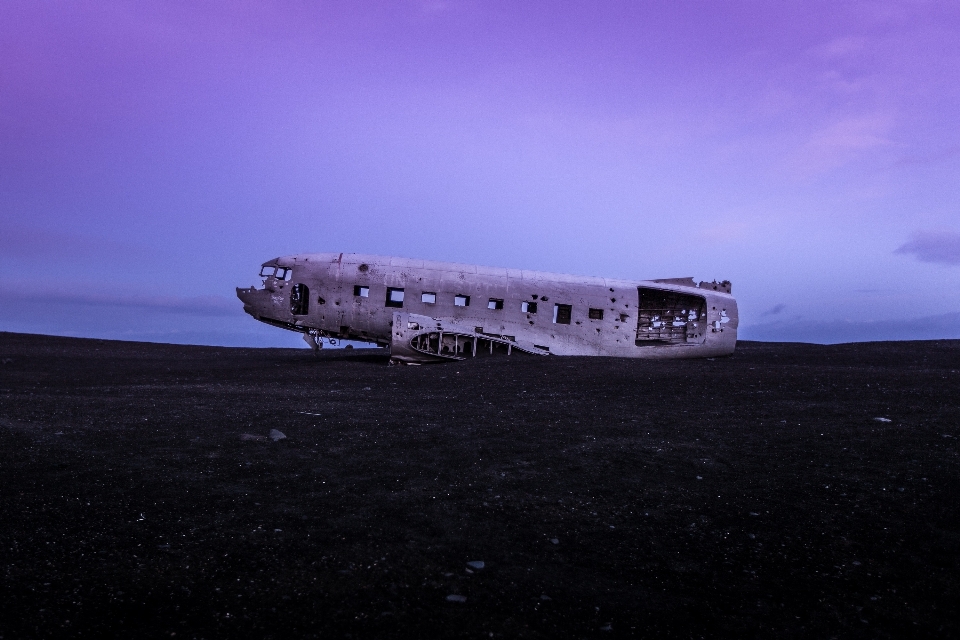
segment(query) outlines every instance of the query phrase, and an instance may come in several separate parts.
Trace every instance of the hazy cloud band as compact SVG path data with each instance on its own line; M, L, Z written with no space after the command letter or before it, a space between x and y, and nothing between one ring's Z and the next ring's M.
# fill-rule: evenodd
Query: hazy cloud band
M911 240L898 248L895 253L912 255L921 262L948 264L960 264L960 233L951 231L923 231L915 234Z

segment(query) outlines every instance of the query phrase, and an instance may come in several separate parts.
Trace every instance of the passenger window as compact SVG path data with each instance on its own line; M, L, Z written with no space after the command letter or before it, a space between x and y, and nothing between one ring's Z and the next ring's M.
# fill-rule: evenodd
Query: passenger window
M428 304L436 304L436 294L432 292L423 292L421 296L421 302Z
M299 282L291 288L290 301L290 307L292 315L307 315L309 310L309 291L307 286Z
M588 314L589 319L602 320L603 318L603 309L590 308Z
M490 298L488 304L488 309L497 310L503 309L504 301L503 299L498 299Z
M385 306L397 308L402 308L404 299L404 288L388 288L387 290Z
M553 322L560 324L571 324L572 307L571 305L561 304L555 304Z
M354 297L369 297L369 287L356 285L354 287Z
M525 301L521 303L521 311L524 313L529 313L533 314L537 313L537 302L527 302Z
M464 307L469 306L470 296L460 295L456 295L454 300L455 306Z

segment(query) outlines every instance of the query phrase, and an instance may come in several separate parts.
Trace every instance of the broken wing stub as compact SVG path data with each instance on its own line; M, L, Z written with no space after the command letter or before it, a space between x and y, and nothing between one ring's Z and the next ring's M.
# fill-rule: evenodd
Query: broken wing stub
M395 312L393 316L393 327L391 345L391 358L396 361L408 363L430 361L437 362L462 360L496 354L511 355L515 352L539 355L549 355L548 349L518 340L515 336L485 332L479 327L446 319L442 319L410 313Z

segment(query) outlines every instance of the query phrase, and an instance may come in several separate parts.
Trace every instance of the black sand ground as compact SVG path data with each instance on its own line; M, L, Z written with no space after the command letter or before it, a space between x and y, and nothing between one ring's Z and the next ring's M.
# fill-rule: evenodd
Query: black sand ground
M741 343L733 358L679 362L515 356L436 366L388 367L382 352L327 352L317 361L309 351L206 348L0 334L0 635L5 640L26 637L302 638L315 637L957 637L960 633L960 458L960 341L881 343L832 346ZM272 428L287 434L281 441L241 439L241 433L266 437Z

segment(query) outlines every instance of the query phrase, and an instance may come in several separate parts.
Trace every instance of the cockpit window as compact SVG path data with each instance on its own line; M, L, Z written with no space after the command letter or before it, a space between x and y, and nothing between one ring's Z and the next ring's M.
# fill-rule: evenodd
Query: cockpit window
M272 266L265 266L261 268L260 276L265 278L274 277L282 281L291 279L292 275L292 269L288 268Z

